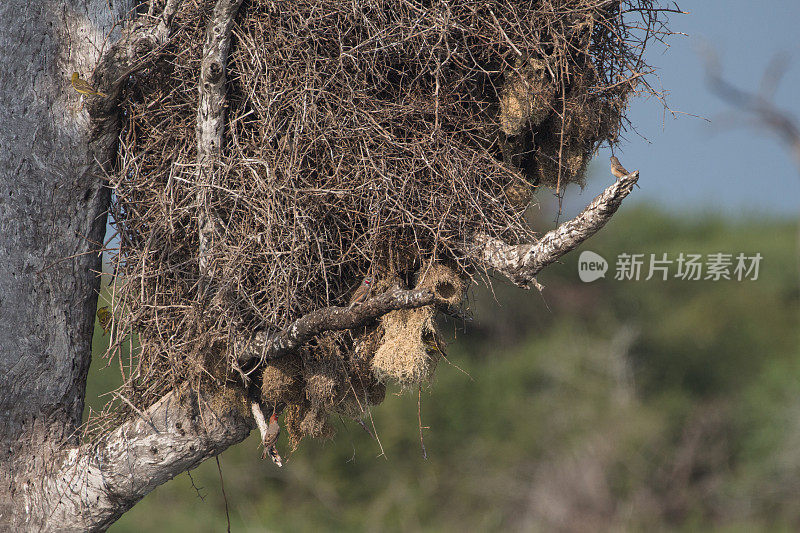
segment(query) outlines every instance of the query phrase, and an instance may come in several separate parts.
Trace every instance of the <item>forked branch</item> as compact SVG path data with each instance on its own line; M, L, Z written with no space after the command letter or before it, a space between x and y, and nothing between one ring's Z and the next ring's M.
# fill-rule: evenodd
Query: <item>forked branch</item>
M121 96L121 90L130 75L145 68L159 57L159 52L168 44L172 28L172 22L179 0L168 0L161 14L156 18L147 18L141 17L131 23L123 30L121 38L111 46L102 56L94 72L91 84L102 90L106 98L93 98L87 108L95 125L107 118L118 124L118 107Z

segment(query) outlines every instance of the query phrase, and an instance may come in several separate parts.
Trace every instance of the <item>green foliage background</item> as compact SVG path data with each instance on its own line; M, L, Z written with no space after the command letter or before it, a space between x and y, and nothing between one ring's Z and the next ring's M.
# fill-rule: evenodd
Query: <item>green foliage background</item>
M671 214L645 207L623 211L597 236L540 276L545 293L525 292L497 281L491 290L475 290L469 303L476 320L465 325L444 324L453 341L431 385L421 391L427 460L420 448L416 393L391 394L371 414L381 445L352 421L337 421L338 434L332 442L304 441L282 470L260 460L256 436L220 456L233 531L402 530L470 531L479 530L564 531L647 530L791 531L800 528L800 353L800 304L797 221ZM226 531L225 505L216 463L210 460L189 475L182 475L150 494L110 529L114 531ZM760 252L763 257L758 281L614 281L614 260L620 252L653 254ZM97 395L114 387L120 369L99 358L105 342L98 327L87 400L96 409L106 401ZM577 277L577 257L582 249L594 250L612 263L606 278L585 285Z

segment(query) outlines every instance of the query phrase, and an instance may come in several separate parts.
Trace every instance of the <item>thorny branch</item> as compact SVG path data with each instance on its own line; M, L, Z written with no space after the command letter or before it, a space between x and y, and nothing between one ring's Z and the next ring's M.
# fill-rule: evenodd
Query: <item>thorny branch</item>
M332 306L314 311L296 320L288 327L272 336L266 331L257 331L251 340L239 344L236 349L237 355L236 367L243 368L259 368L265 361L285 356L323 332L351 329L366 325L389 312L394 310L420 307L437 303L437 295L429 289L404 290L394 289L372 298L353 308ZM259 402L251 400L251 409L261 436L264 451L278 466L282 466L282 461L274 445L279 427L273 417L268 425ZM249 384L249 376L240 370L241 377L245 384Z
M594 199L578 216L544 235L538 242L514 245L509 244L499 239L483 235L475 237L473 254L487 266L500 272L517 285L527 288L531 285L539 286L534 278L541 270L575 248L602 228L618 209L622 201L631 191L638 179L639 172L635 171L622 177Z

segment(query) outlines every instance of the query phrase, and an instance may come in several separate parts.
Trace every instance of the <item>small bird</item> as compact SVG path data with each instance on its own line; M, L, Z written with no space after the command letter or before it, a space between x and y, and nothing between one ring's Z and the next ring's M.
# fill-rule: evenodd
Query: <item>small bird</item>
M621 164L619 160L614 156L610 156L610 166L612 174L617 178L621 178L629 174L629 173Z
M423 335L422 339L426 354L430 357L437 358L443 356L447 357L444 351L444 346L438 337L439 336L434 334L432 335Z
M373 278L372 276L366 276L360 285L355 291L352 295L350 299L349 306L351 309L356 306L361 304L366 301L370 294Z
M79 93L83 95L95 95L100 96L105 98L107 95L94 89L89 82L81 78L77 72L73 72L71 79L71 84L74 89Z
M107 334L110 329L113 316L109 310L109 306L105 306L98 308L97 312L96 312L99 324L103 330L103 337Z
M276 445L280 432L280 427L277 416L277 413L273 413L269 420L266 433L263 437L262 442L264 449L262 460L268 456L277 466L282 467L282 460L277 450Z

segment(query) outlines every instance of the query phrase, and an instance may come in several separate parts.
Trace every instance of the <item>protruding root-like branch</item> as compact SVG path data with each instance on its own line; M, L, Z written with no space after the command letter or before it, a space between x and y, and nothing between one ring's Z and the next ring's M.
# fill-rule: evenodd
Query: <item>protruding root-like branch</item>
M273 335L261 331L256 333L251 341L239 347L238 362L243 367L251 366L253 359L270 360L286 355L318 335L327 331L337 331L359 327L368 324L388 312L400 309L416 308L437 303L437 295L431 290L426 288L412 290L394 289L376 296L353 308L332 306L314 311L298 319L285 329Z
M541 270L575 248L602 228L618 209L622 201L631 191L639 177L639 172L635 171L622 177L593 200L578 216L546 234L536 243L512 245L496 238L480 235L475 238L472 253L487 266L503 274L517 285L528 288L532 285L537 285L535 277Z
M207 26L204 44L200 78L198 86L199 96L196 133L197 137L197 180L200 187L198 194L198 202L202 209L199 222L199 268L202 278L211 277L209 258L215 233L219 225L214 214L208 208L207 187L212 184L216 165L219 161L223 139L227 86L226 68L233 22L243 0L218 0Z

